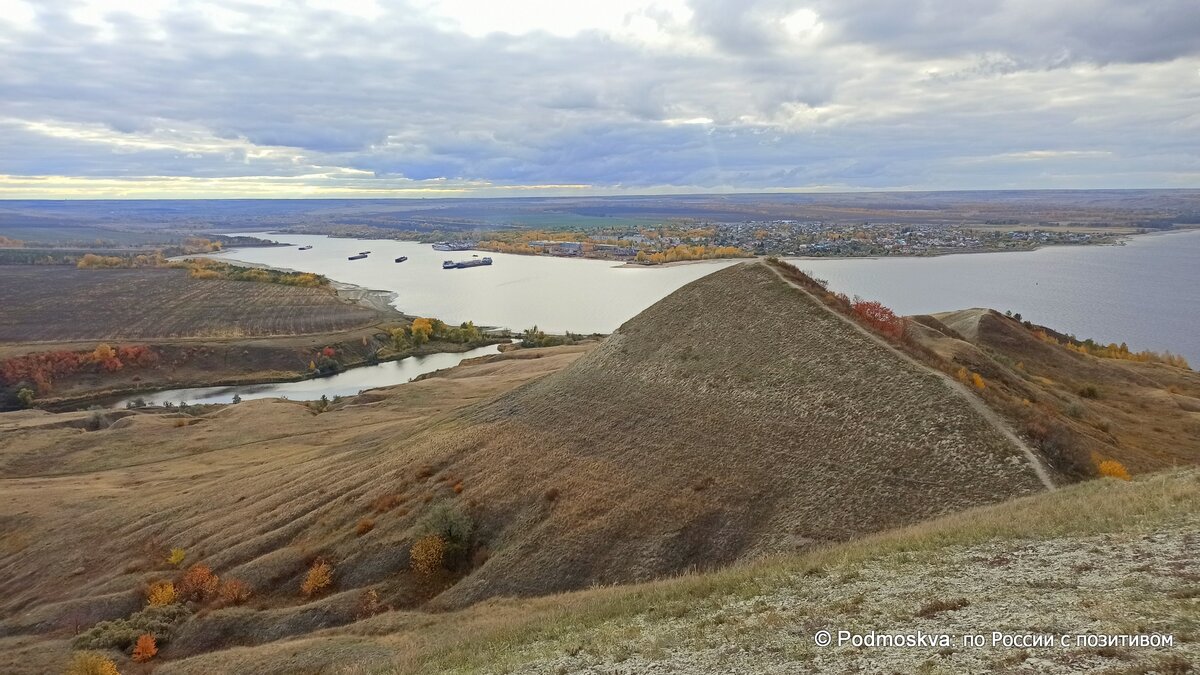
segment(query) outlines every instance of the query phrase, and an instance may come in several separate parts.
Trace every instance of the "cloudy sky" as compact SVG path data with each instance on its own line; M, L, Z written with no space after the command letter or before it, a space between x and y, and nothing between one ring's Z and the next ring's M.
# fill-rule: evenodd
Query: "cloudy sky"
M0 197L465 196L796 190L1105 187L1200 187L1200 7L1195 0L544 0L0 0Z

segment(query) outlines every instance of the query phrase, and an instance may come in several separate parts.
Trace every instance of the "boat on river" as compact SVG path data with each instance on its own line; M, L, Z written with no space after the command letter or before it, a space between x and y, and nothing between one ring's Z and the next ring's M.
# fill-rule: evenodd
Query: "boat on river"
M455 262L456 261L447 260L442 263L442 269L461 269L474 267L491 265L494 261L489 257L481 258Z
M395 263L400 263L404 262L408 260L408 256L401 256L395 259Z
M310 250L314 247L311 245L305 245L307 246L302 246L297 249L303 251Z
M442 251L464 251L472 249L474 246L474 242L450 242L442 241L432 245L433 250Z
M347 260L353 261L367 258L367 254L361 253L360 254L349 256Z

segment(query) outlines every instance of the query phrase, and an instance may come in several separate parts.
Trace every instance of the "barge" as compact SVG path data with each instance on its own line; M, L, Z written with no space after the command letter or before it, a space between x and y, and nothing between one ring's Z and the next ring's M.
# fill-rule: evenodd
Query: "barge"
M353 255L348 257L348 260L353 261L367 258L367 254L359 253L361 254Z
M490 257L484 257L482 258L457 262L450 260L443 261L442 269L461 269L474 267L491 265L493 262Z

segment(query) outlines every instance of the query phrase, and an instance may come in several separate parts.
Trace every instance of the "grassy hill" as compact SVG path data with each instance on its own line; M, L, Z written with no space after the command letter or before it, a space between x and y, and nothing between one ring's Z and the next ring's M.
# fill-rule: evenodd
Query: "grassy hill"
M188 672L222 672L260 661L263 672L329 672L355 661L383 668L415 666L456 636L504 636L548 608L552 614L611 596L599 590L557 599L499 600L639 582L780 556L817 555L877 533L1042 492L1063 478L977 395L943 372L830 309L819 295L766 262L734 266L686 286L648 309L600 344L510 352L390 390L373 391L322 412L292 401L255 401L185 414L137 411L93 432L84 415L25 412L0 416L0 647L15 672L52 672L64 666L72 644L116 651L128 645L114 619L156 620L161 659ZM195 562L253 589L248 602L193 602L171 615L142 612L151 583L175 580ZM712 589L769 568L751 567L685 582ZM431 568L419 566L429 551L414 546L436 532L446 545ZM304 595L301 584L324 563L331 575L329 585ZM985 532L1004 536L1035 524L1001 525L1000 516L987 516ZM1041 501L1035 516L1055 523L1050 513L1077 503ZM944 325L943 339L996 359ZM639 605L603 600L595 614ZM179 566L166 562L172 547L185 551Z
M236 649L168 664L158 672L185 675L241 669L273 675L293 672L410 673L814 672L1038 672L1053 673L1100 672L1116 675L1184 674L1200 663L1200 579L1193 568L1200 520L1200 473L1193 469L1164 472L1130 482L1103 479L970 510L805 553L649 583L599 588L523 601L501 600L447 613L390 612L353 625L261 647ZM811 636L820 629L961 635L978 633L1100 635L1169 634L1175 639L1172 648L843 648L814 646Z

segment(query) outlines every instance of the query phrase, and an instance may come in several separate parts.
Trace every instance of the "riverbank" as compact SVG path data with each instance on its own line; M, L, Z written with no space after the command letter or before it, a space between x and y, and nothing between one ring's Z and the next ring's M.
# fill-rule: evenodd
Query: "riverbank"
M105 407L137 398L179 402L175 397L163 397L164 393L181 390L191 390L263 386L324 380L344 375L375 366L443 354L459 354L494 345L510 343L510 337L495 337L473 343L460 344L443 342L431 343L411 351L381 358L361 358L340 363L340 369L331 373L272 371L252 372L234 376L194 377L172 380L167 384L144 384L140 386L118 387L71 396L42 398L37 400L38 407L50 411L73 410L97 405Z

